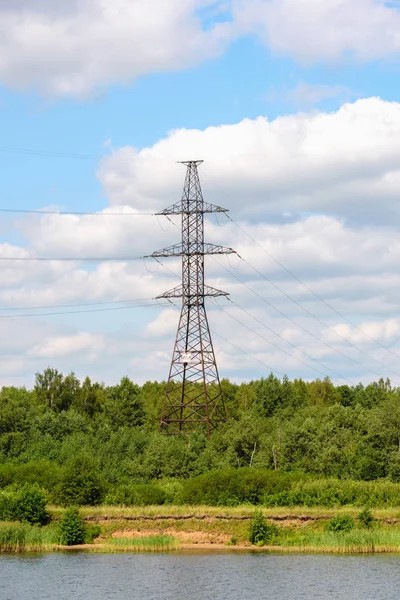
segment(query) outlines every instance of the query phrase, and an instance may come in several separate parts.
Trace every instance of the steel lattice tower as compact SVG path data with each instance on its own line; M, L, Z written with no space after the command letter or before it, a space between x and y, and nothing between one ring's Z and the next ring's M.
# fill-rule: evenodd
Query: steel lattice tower
M220 382L205 305L205 297L227 296L228 294L204 284L204 263L206 255L235 253L233 249L206 243L204 241L204 215L208 213L226 213L223 208L204 202L197 167L204 161L189 161L181 163L187 166L187 170L181 202L161 211L159 215L181 215L182 225L182 243L178 244L153 253L152 258L182 257L182 284L157 297L167 299L182 298L182 307L165 395L160 424L160 431L169 434L179 434L188 433L199 425L206 426L208 436L226 417Z

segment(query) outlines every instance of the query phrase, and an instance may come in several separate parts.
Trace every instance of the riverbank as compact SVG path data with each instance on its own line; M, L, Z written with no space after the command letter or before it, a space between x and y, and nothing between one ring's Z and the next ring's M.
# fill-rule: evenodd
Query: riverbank
M275 532L268 545L254 546L249 541L249 527L256 508L250 506L232 507L192 507L170 506L128 507L83 507L80 513L88 526L98 530L92 543L67 547L59 544L58 524L64 509L57 507L50 507L51 523L43 527L34 527L18 523L0 523L0 552L30 552L72 550L99 552L200 552L225 551L241 552L254 551L340 553L371 553L400 552L400 508L371 510L373 521L371 527L367 528L357 519L361 508L352 507L330 508L282 508L262 510L264 517L275 525ZM332 517L345 516L354 518L354 527L349 531L327 531L327 525Z

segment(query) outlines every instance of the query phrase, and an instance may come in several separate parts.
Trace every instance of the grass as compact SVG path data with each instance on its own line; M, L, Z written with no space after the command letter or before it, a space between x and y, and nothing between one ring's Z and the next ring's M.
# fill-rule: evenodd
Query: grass
M400 552L400 530L397 528L380 528L371 530L355 529L349 532L343 533L338 533L319 531L309 532L304 535L289 537L281 542L282 549L286 548L290 548L302 551L330 553L367 553Z
M0 553L36 552L46 550L54 550L59 542L58 528L53 525L46 527L30 526L32 525L16 522L0 522Z
M148 537L128 538L111 538L106 540L106 545L110 545L121 551L128 550L151 552L157 552L175 549L177 546L177 542L172 536L164 535L153 535Z

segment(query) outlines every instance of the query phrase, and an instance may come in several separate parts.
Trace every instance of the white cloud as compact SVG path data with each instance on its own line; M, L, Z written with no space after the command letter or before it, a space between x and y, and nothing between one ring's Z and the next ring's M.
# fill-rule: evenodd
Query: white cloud
M115 83L129 83L142 74L184 68L214 56L222 50L230 34L225 23L218 23L204 30L195 10L219 3L208 0L114 0L57 0L0 0L0 79L4 84L18 88L33 86L47 93L63 96L85 96L95 88Z
M288 55L304 64L324 61L334 62L349 56L362 61L398 57L400 49L400 13L397 7L378 0L233 0L235 27L243 34L255 33L275 52L282 55Z
M102 162L98 174L107 196L113 205L128 204L139 210L159 210L179 199L183 175L182 166L173 164L177 160L204 158L206 162L201 168L202 182L209 201L229 207L237 217L241 212L247 218L285 219L284 213L291 212L296 217L305 213L330 214L359 223L398 222L399 216L395 199L400 195L400 104L375 98L370 98L343 105L337 112L303 114L281 117L269 122L264 116L253 120L246 119L237 124L208 128L202 131L181 129L170 132L168 136L150 147L138 151L132 148L123 148Z
M176 330L178 322L177 321L177 314L176 310L170 309L165 309L150 323L145 327L142 334L146 337L148 336L152 338L164 338L168 336L172 339L173 335Z
M351 342L357 344L371 343L371 338L379 341L383 344L396 342L398 338L400 330L400 319L389 319L382 321L372 321L360 324L360 329L355 329L344 323L332 327L332 329L342 337ZM328 337L334 341L338 338L332 332L328 332Z
M80 354L84 352L88 352L91 360L95 359L98 355L103 353L106 347L104 336L97 334L91 334L87 332L81 332L65 336L53 336L43 340L29 351L29 355L41 358L49 358L57 360L63 357Z

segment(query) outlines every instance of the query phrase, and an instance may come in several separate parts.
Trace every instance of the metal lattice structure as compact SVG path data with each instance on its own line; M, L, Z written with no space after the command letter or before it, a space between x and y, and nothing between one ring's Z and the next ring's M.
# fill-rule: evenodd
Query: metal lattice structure
M181 434L190 432L200 424L206 427L208 436L226 417L221 387L205 305L205 297L227 296L229 294L204 284L204 264L206 255L235 253L233 249L211 244L204 242L204 215L208 213L226 213L226 209L204 202L197 167L204 161L190 161L181 163L187 166L184 188L181 202L161 211L159 215L181 215L182 223L182 242L151 254L153 258L182 257L182 284L158 297L168 299L182 298L182 307L165 395L160 424L160 431L169 434Z

